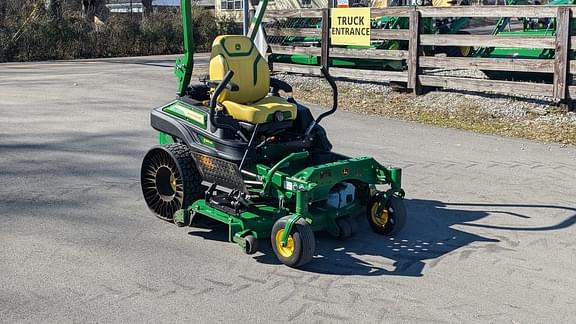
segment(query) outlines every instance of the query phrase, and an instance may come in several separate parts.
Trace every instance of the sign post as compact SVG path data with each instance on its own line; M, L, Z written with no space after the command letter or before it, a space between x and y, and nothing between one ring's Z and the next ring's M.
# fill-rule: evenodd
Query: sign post
M370 46L370 32L371 28L370 15L370 8L331 8L331 43L335 45L345 45Z

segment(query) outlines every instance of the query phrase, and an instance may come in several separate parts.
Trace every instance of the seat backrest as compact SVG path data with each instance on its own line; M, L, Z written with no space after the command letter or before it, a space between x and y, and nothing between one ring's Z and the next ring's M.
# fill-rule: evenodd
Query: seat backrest
M268 94L270 85L270 76L267 62L262 57L253 43L248 37L239 35L223 35L216 38L213 42L209 67L209 76L210 80L222 80L227 72L231 69L235 74L231 81L239 86L239 91L232 92L225 89L217 100L220 102L227 100L243 104L255 102L263 98Z

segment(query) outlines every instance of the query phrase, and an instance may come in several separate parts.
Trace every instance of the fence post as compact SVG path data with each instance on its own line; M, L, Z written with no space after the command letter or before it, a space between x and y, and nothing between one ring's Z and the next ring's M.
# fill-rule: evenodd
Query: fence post
M569 73L570 59L569 55L570 51L570 28L571 10L570 8L560 7L557 12L556 21L555 57L554 66L554 74L553 95L555 99L560 100L561 104L568 104L570 100L569 90L570 80Z
M413 89L414 94L418 95L421 91L420 86L418 81L419 65L419 54L420 32L420 12L416 9L410 12L410 25L409 34L410 32L408 55L408 82L407 86L409 89Z
M329 51L331 42L330 33L330 23L331 25L330 18L331 18L330 13L330 8L326 8L322 10L322 24L321 47L321 64L328 72L329 68Z

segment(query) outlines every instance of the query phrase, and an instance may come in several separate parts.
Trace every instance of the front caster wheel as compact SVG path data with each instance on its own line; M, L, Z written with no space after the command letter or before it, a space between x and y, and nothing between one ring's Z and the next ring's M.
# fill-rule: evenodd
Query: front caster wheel
M311 261L313 257L315 249L315 240L313 232L309 225L305 220L301 218L293 225L287 241L286 245L282 246L281 242L285 227L287 222L290 218L290 216L286 216L277 220L273 226L271 234L271 241L273 250L278 259L284 264L290 267L299 267Z
M387 199L384 206L382 206L382 196L376 195L371 200L368 206L367 213L368 221L373 231L379 234L389 236L396 234L403 228L406 222L407 214L404 202L404 200L398 196L394 195Z

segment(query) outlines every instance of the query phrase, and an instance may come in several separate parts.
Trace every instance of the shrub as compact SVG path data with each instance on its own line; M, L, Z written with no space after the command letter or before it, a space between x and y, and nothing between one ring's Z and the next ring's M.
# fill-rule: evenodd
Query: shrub
M225 15L224 16L216 17L216 23L218 26L218 30L217 35L221 35L242 34L242 25L239 23L235 21L234 17Z
M125 56L173 54L182 52L182 39L181 22L179 10L163 10L145 17L138 15L112 15L102 24L92 25L87 23L78 9L65 8L60 16L55 16L46 11L43 6L38 6L38 2L9 0L9 5L0 5L0 61L25 61ZM209 50L212 41L217 34L239 33L238 25L230 18L215 18L208 10L197 6L193 11L194 34L196 51Z

